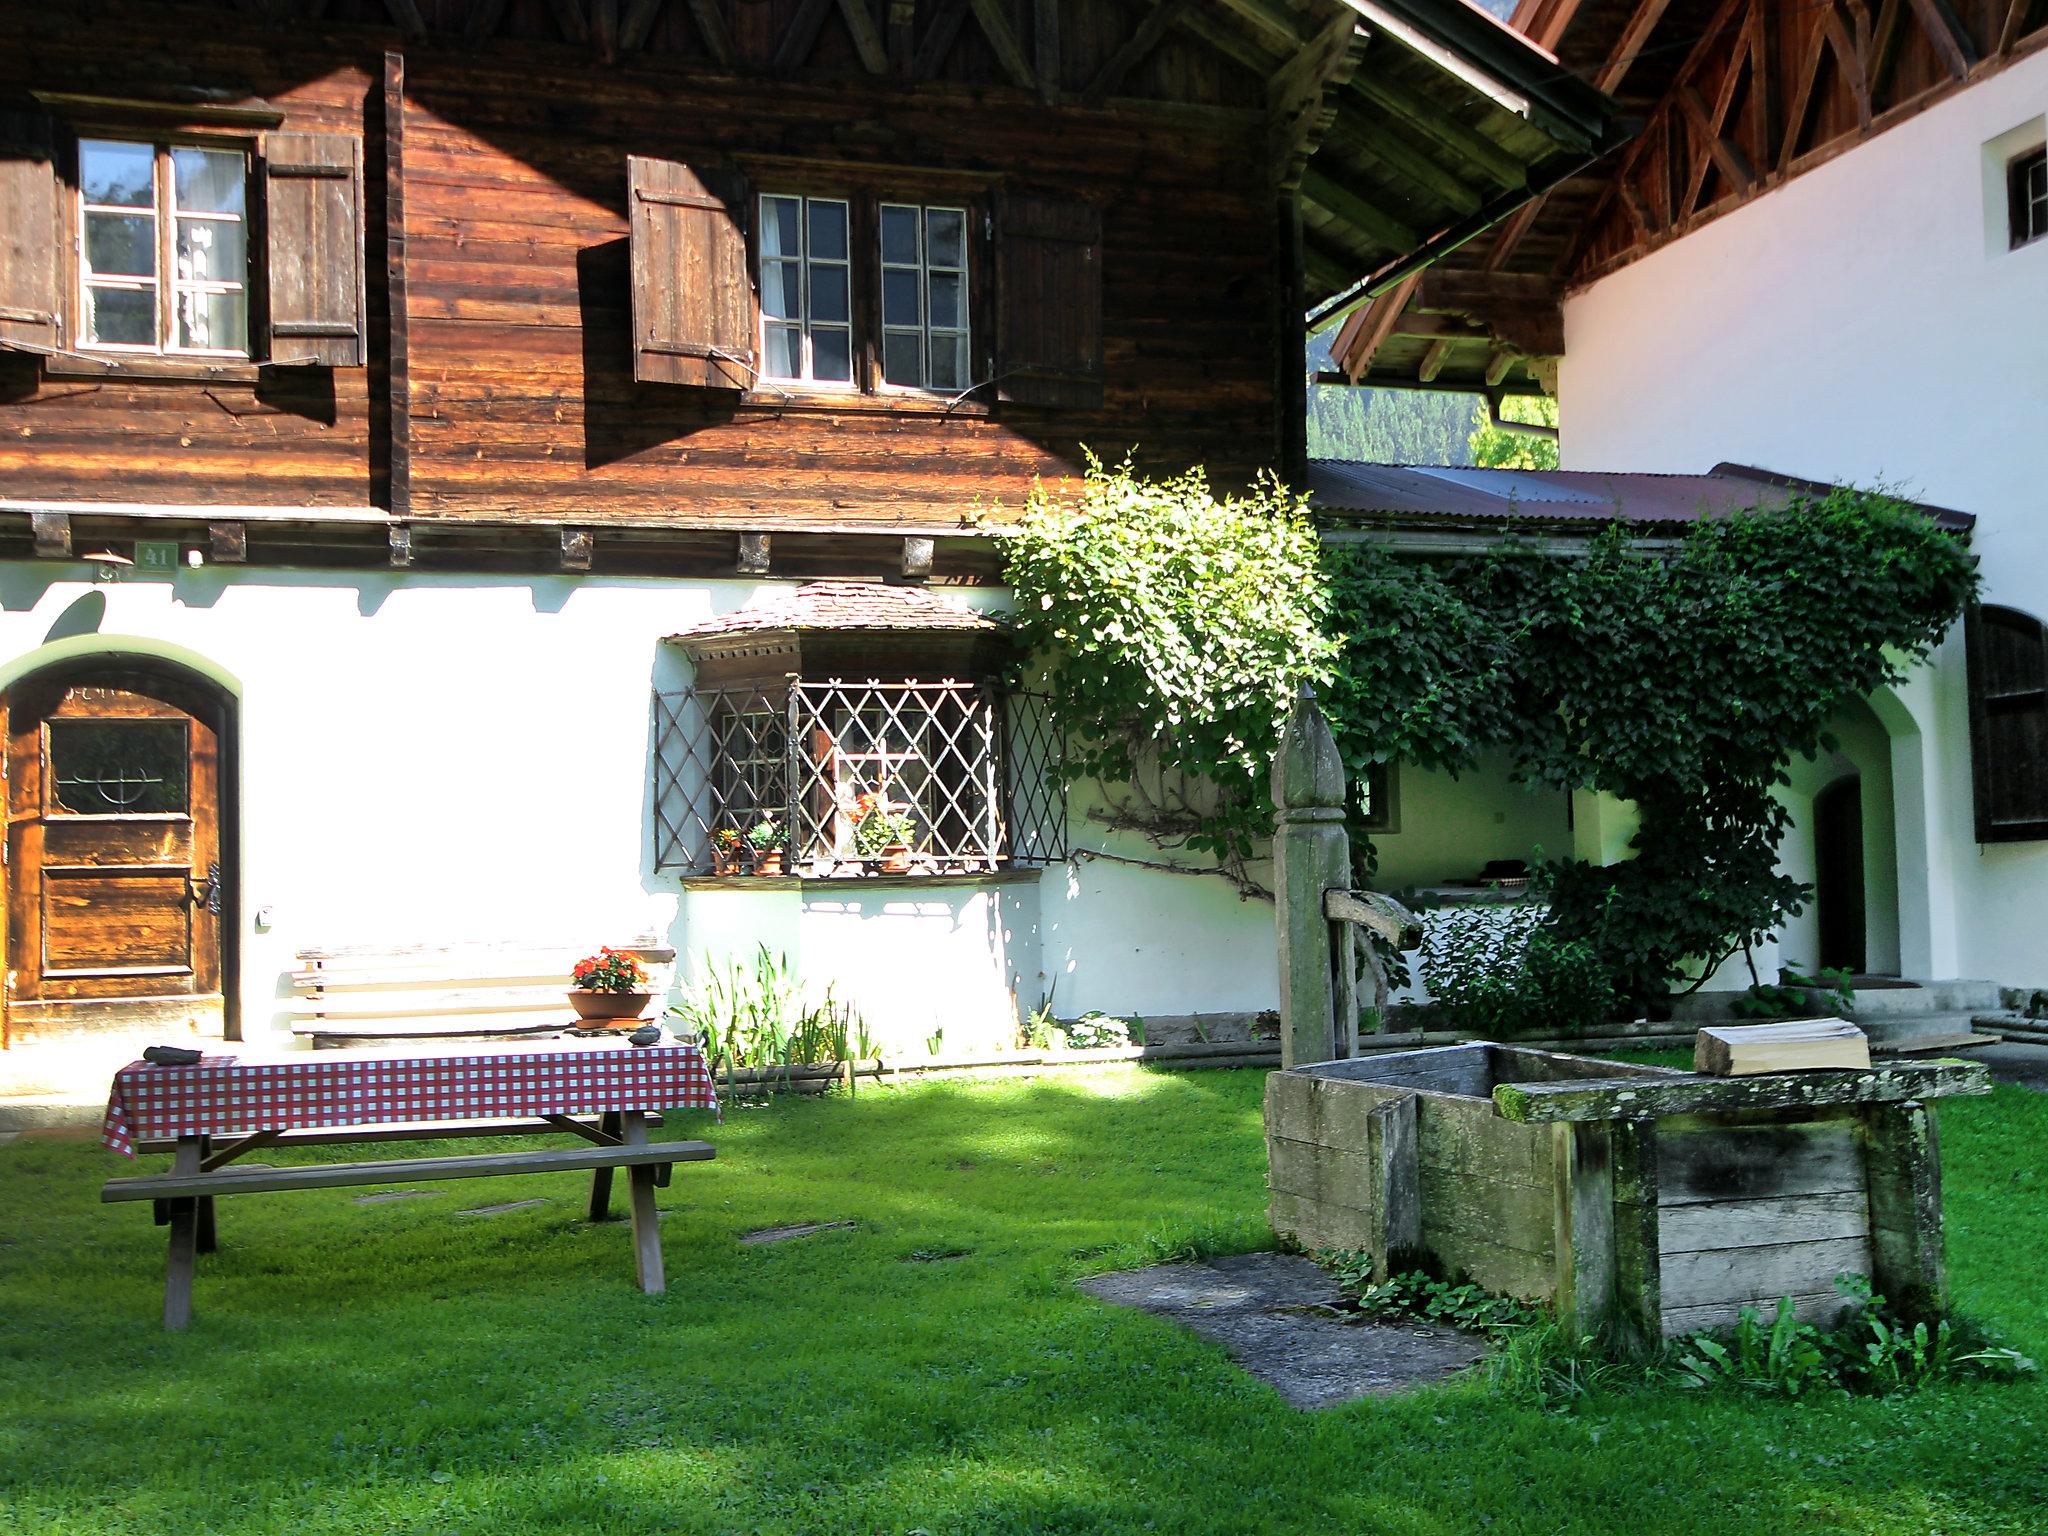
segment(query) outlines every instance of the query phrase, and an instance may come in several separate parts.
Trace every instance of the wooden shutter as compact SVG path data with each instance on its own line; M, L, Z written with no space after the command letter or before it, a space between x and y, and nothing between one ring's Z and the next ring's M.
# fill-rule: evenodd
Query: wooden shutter
M1102 222L1100 209L1086 203L1031 196L1012 196L1004 201L997 276L998 341L997 392L1000 399L1036 405L1073 408L1100 407L1103 397L1102 303Z
M755 376L755 323L744 232L736 211L744 199L734 179L670 161L630 156L628 174L635 380L713 389L747 389Z
M1977 840L1987 842L2048 839L2048 633L2032 616L2004 607L1973 608L1965 621Z
M268 226L267 255L269 362L357 367L367 361L364 328L365 245L364 241L362 140L356 136L274 132L264 145L264 211Z
M60 250L51 120L40 112L0 111L0 348L46 354L60 348L58 256Z

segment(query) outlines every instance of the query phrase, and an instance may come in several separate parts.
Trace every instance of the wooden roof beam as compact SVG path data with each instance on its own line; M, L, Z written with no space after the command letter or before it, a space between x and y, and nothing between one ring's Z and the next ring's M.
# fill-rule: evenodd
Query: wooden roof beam
M1913 8L1935 49L1954 78L1964 78L1980 58L1974 39L1957 14L1949 0L1911 0Z
M1594 82L1601 91L1613 95L1645 48L1669 7L1670 0L1641 0L1624 26Z
M1238 18L1271 51L1290 58L1306 41L1293 17L1283 8L1266 0L1220 0L1221 8Z
M1135 31L1102 66L1083 91L1081 100L1088 105L1099 105L1118 90L1131 70L1158 47L1167 33L1190 8L1195 0L1156 0Z
M1352 383L1356 384L1392 331L1420 280L1421 274L1416 272L1353 313L1340 329L1333 351L1334 359L1346 373Z
M1337 112L1336 93L1358 69L1368 38L1348 9L1341 11L1324 29L1269 81L1267 99L1270 122L1270 150L1280 188L1290 190L1297 186L1302 172L1319 147Z
M1450 116L1442 107L1368 71L1354 78L1348 87L1425 139L1464 160L1472 161L1505 190L1518 190L1528 185L1528 167L1508 150L1470 126Z
M1722 129L1738 67L1731 66L1727 84L1723 86L1722 99L1711 116L1708 107L1695 88L1689 84L1681 86L1676 94L1682 112L1705 153L1740 190L1745 191L1755 184L1757 176L1738 146L1728 140Z
M1438 338L1428 347L1418 365L1416 377L1425 386L1434 384L1449 359L1453 343L1449 338Z
M1037 74L1026 57L1011 27L1001 0L970 0L970 5L976 20L1003 70L1015 84L1027 90L1036 90L1038 85Z
M2009 0L2008 8L1999 31L1996 50L2001 56L2011 52L2026 29L2026 22L2033 9L2035 0Z
M1310 166L1301 177L1301 191L1308 201L1361 234L1375 246L1396 251L1408 251L1422 244L1422 235L1412 227Z

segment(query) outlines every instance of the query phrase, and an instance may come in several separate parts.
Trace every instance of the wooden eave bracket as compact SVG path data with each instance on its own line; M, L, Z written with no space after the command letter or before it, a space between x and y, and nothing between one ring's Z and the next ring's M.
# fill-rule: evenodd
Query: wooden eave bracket
M594 555L594 534L590 529L564 528L560 532L560 560L563 571L586 572L591 569Z
M71 519L68 514L53 512L38 511L30 513L35 555L39 558L70 559L73 551Z
M932 536L906 535L902 541L901 574L906 580L922 582L929 579L933 569L935 546L935 540Z
M412 529L409 524L394 523L387 530L389 566L396 568L412 567L414 560Z
M1271 154L1280 188L1289 192L1297 188L1307 165L1337 115L1339 94L1359 68L1372 35L1346 7L1269 80L1267 91Z
M218 521L208 523L209 542L212 561L223 563L244 563L247 557L247 541L246 524L240 521Z
M740 575L767 575L770 569L772 540L770 534L765 532L743 532L738 535L736 570Z

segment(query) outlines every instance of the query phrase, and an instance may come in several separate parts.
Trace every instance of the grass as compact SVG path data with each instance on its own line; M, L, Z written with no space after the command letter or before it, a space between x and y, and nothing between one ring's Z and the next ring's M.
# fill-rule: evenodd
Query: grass
M1672 1390L1601 1399L1565 1419L1506 1403L1471 1381L1306 1416L1290 1410L1211 1346L1161 1321L1095 1303L1070 1285L1078 1274L1264 1243L1259 1072L1156 1073L1130 1067L1031 1081L943 1083L730 1111L722 1128L679 1116L670 1133L711 1135L719 1161L680 1169L661 1201L670 1291L644 1298L633 1288L626 1230L579 1220L580 1181L527 1179L431 1185L432 1196L358 1207L346 1190L223 1202L221 1253L201 1260L194 1328L174 1337L157 1330L163 1243L144 1206L101 1207L95 1191L117 1160L89 1145L21 1141L0 1156L0 1533L334 1533L1293 1532L1444 1536L1454 1533L2038 1533L2048 1528L2048 1387L1958 1384L1904 1399L1798 1403ZM1952 1269L1960 1302L2035 1356L2048 1356L2048 1097L2008 1090L1943 1106ZM745 1248L735 1238L758 1226L839 1219L857 1228ZM454 1212L544 1194L548 1204L484 1218Z

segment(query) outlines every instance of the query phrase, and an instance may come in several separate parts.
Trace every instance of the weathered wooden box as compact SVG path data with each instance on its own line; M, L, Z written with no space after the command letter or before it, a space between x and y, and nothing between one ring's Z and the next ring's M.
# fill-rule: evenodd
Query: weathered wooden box
M1553 1307L1585 1332L1609 1326L1633 1341L1733 1324L1743 1306L1791 1295L1801 1317L1831 1322L1843 1306L1835 1277L1860 1274L1908 1314L1932 1314L1944 1306L1938 1148L1932 1098L1989 1091L1983 1067L1960 1062L1888 1063L1869 1070L1784 1073L1732 1079L1481 1042L1301 1067L1269 1076L1265 1103L1272 1227L1307 1248L1367 1250L1380 1273L1420 1265Z

